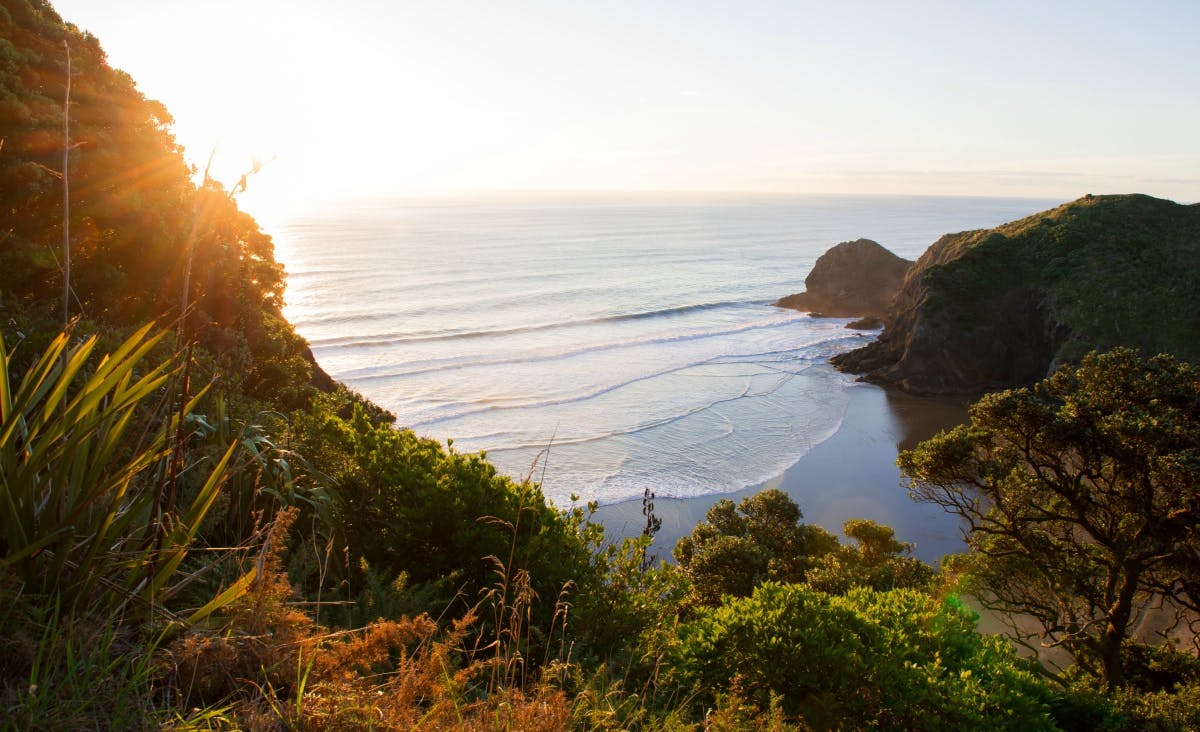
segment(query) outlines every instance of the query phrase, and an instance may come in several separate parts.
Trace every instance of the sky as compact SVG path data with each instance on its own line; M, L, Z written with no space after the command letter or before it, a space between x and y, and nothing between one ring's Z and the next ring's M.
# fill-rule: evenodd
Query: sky
M1200 201L1200 40L1200 1L1000 1L657 0L50 0L63 18L99 37L112 65L130 73L146 96L163 101L175 117L174 133L198 167L215 151L213 172L230 185L257 160L265 164L241 202L261 219L338 197L549 191L688 191L1016 196L1072 199L1084 194L1142 192L1186 202Z

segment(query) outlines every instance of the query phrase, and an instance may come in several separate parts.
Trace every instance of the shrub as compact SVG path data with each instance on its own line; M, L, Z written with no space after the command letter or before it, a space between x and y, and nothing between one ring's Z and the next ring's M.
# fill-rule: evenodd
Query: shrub
M719 691L734 689L759 711L779 706L787 715L818 727L834 726L937 730L984 729L1054 729L1046 710L1047 690L1001 638L977 634L973 615L954 602L941 602L913 590L874 591L860 587L843 596L826 595L801 585L763 584L749 598L727 598L719 607L702 610L695 619L681 625L674 655L675 683L695 694L698 703L713 704Z

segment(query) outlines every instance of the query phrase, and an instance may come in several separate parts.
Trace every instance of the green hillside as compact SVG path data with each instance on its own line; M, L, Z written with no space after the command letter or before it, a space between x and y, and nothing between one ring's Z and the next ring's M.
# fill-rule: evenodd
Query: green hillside
M1087 351L1125 345L1149 353L1169 353L1187 361L1200 358L1200 290L1194 285L1200 270L1200 205L1183 205L1142 195L1090 196L993 229L966 232L944 236L921 257L897 297L879 342L839 358L838 365L848 370L867 373L870 379L925 393L975 393L1029 383L1045 376L1057 363L1076 362Z
M126 328L152 319L167 327L178 319L186 297L189 313L185 337L193 337L221 362L225 387L292 408L305 402L311 366L304 360L305 346L281 316L285 274L273 255L273 244L219 182L198 180L169 131L172 118L162 105L141 95L131 77L109 66L98 40L61 21L47 3L13 0L0 5L0 277L0 303L6 321L29 333L62 319L64 195L62 177L64 146L68 157L71 292L67 313L99 327ZM68 46L70 50L71 78L69 139L64 138L63 124Z

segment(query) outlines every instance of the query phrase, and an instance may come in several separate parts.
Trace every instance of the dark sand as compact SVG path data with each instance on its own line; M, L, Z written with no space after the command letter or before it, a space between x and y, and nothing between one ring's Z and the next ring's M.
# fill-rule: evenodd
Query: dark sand
M843 423L834 435L818 445L777 478L738 492L683 499L656 498L655 514L663 520L652 550L666 559L679 538L689 533L718 499L726 498L736 502L765 488L780 488L797 501L806 520L839 534L844 521L851 518L868 518L895 528L897 539L915 544L914 555L930 563L964 548L958 521L938 507L918 504L909 499L895 462L899 449L908 449L941 430L966 421L966 408L963 402L915 397L864 383L854 384ZM601 506L593 519L604 525L609 539L639 535L645 523L640 500Z

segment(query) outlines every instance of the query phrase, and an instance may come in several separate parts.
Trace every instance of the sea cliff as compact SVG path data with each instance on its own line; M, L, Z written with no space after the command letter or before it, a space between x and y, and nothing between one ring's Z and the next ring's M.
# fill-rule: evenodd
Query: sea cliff
M1089 196L996 228L949 234L936 241L910 270L885 317L883 332L876 342L832 359L837 368L864 375L864 379L919 394L971 395L1035 382L1063 363L1073 362L1090 350L1125 345L1150 353L1166 352L1189 361L1200 356L1200 296L1194 282L1200 270L1200 205L1183 205L1142 195Z

